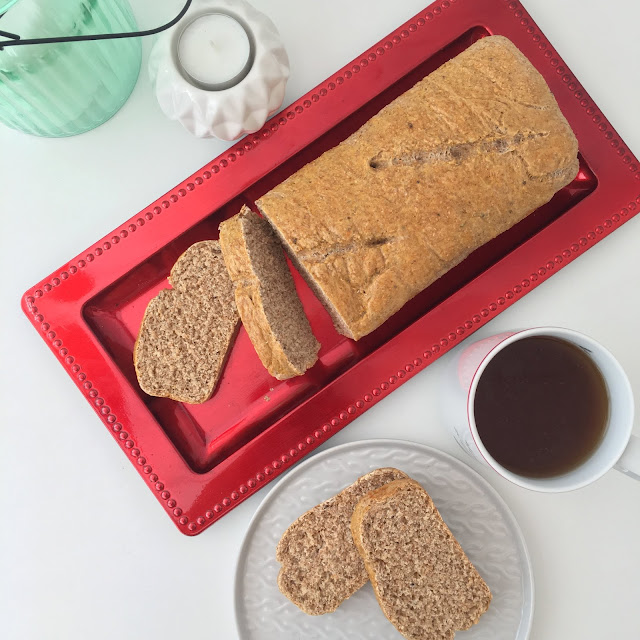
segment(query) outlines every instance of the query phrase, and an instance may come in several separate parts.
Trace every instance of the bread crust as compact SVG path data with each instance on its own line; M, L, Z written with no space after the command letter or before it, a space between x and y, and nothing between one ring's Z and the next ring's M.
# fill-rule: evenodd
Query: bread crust
M412 298L475 250L534 211L574 178L578 170L577 141L542 76L510 41L499 35L480 40L393 101L347 139L295 173L256 202L260 210L277 231L295 263L333 317L338 331L356 340L371 332Z

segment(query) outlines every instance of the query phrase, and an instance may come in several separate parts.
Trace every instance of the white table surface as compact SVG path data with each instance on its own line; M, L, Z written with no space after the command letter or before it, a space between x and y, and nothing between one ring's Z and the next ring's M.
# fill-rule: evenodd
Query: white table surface
M21 293L223 151L226 143L194 139L176 123L165 120L152 94L146 70L147 42L142 72L131 99L112 120L88 134L60 140L29 137L0 126L1 295L0 332L0 638L84 640L210 638L235 640L232 579L238 550L250 518L267 491L259 492L201 535L191 539L180 534L19 309ZM589 487L569 494L544 495L517 488L467 458L441 425L430 416L437 400L434 383L446 360L445 356L355 421L321 448L364 438L393 437L423 442L451 453L477 469L501 494L519 520L530 549L536 584L536 600L532 640L588 640L640 638L640 562L640 484L613 470ZM640 349L638 338L640 251L640 216L627 224L492 321L481 333L493 333L511 327L551 324L581 330L608 346L620 360L636 389L640 389ZM525 6L635 154L640 156L640 90L637 39L640 11L639 1L528 0ZM277 23L293 63L285 101L287 105L425 6L427 0L325 0L321 1L252 0ZM169 18L182 2L132 0L139 24L148 28Z

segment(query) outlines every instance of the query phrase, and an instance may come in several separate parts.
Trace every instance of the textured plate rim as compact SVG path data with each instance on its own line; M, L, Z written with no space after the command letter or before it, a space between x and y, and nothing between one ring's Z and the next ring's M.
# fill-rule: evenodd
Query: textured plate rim
M434 447L408 440L381 438L374 438L349 442L331 447L302 461L279 479L261 501L250 520L237 555L233 586L234 600L234 615L238 637L242 640L247 640L247 635L242 633L239 614L240 567L249 541L257 528L262 513L273 500L282 487L308 467L344 450L355 449L368 446L388 445L394 447L405 447L409 445L431 455L440 456L452 465L464 469L473 476L479 484L501 507L508 523L512 527L517 541L520 545L524 562L523 586L525 602L529 591L529 608L523 612L518 634L514 640L528 640L530 636L535 606L535 590L531 560L525 539L519 524L508 505L494 487L471 467L452 455Z

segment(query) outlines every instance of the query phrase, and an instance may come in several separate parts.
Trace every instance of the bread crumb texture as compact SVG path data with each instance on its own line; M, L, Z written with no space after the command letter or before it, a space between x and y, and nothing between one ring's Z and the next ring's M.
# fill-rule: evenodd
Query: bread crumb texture
M369 580L362 560L354 545L350 529L350 523L354 508L360 498L368 492L394 480L407 477L403 472L392 468L382 468L368 473L336 495L303 514L285 531L277 547L276 558L282 565L278 578L278 585L282 593L303 611L311 615L318 615L333 611Z
M352 534L357 548L363 559L375 593L383 612L405 638L412 640L453 640L456 630L467 629L476 623L489 606L492 597L489 589L444 522L429 495L418 483L410 479L401 479L387 484L363 497L356 506L351 523Z
M215 241L202 241L193 245L178 259L170 273L169 281L174 289L164 289L150 302L145 312L134 350L134 364L139 384L143 391L150 395L170 398L187 403L201 403L210 398L217 384L236 332L239 320L234 300L232 283L225 267L219 243Z
M294 280L287 264L283 248L267 221L260 217L245 206L238 214L220 224L220 242L225 262L235 287L235 301L244 326L261 361L272 376L281 380L301 375L316 362L320 345L313 334L308 320L296 291Z

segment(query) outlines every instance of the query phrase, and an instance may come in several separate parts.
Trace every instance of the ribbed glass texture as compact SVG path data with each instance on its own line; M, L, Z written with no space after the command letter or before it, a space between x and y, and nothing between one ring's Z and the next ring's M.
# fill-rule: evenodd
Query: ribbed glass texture
M127 100L137 80L141 62L141 38L123 39L8 47L0 52L0 122L18 130L35 135L55 137L75 135L92 129L109 119ZM49 37L135 31L137 27L128 0L17 0L3 17L0 26L2 30L18 34L23 38Z

